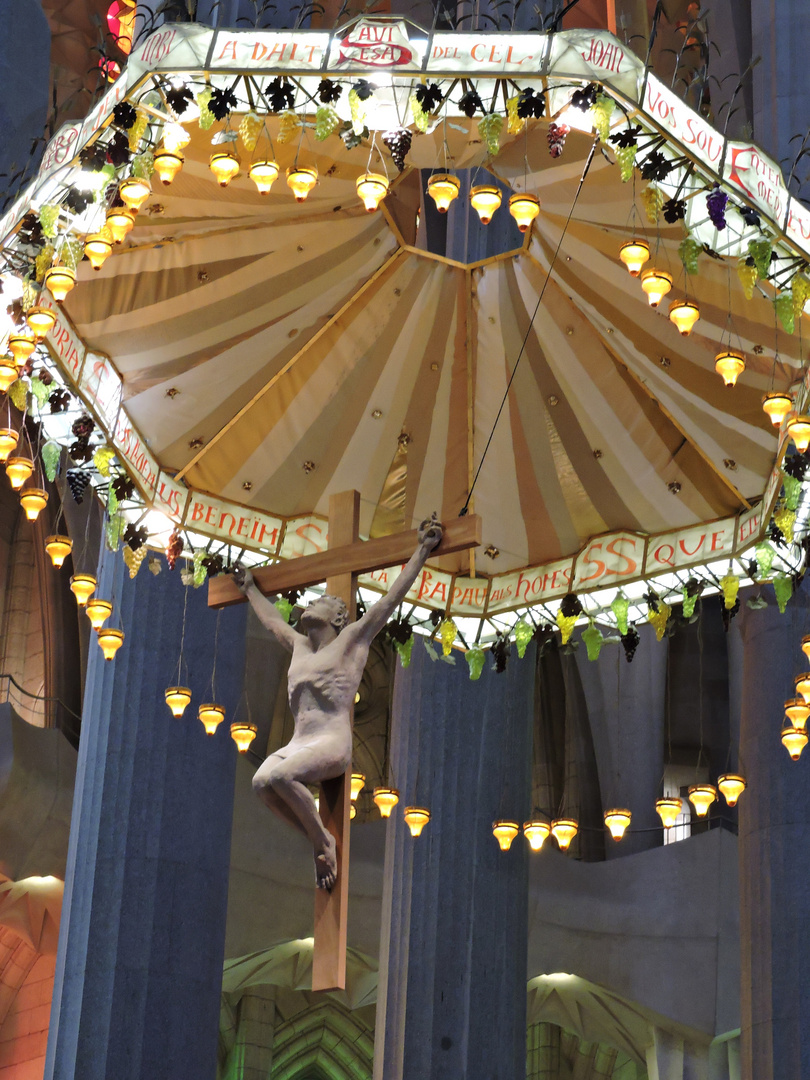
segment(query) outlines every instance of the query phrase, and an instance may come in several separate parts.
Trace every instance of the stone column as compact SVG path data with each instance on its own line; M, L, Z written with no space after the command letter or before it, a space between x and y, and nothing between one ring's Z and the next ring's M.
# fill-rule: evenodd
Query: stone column
M528 845L520 835L508 852L501 852L491 830L493 819L510 817L522 824L530 809L531 720L535 662L533 646L521 662L513 652L506 674L493 673L489 659L479 682L470 682L464 657L456 654L454 666L430 660L420 640L416 640L410 668L397 670L393 701L392 782L400 789L401 802L388 822L374 1070L375 1080L410 1080L415 1077L445 1080L486 1077L492 1080L513 1080L526 1074L526 971L528 914ZM420 838L412 838L401 816L405 804L427 805L432 817Z
M741 983L741 1080L808 1080L810 1076L810 976L810 930L806 906L810 891L810 755L806 750L799 762L792 762L780 741L784 699L793 696L793 677L809 667L799 647L802 636L808 632L809 590L805 584L780 616L770 588L763 589L769 607L753 611L744 604L730 631L741 635L742 648L730 648L730 682L741 684L740 765L749 785L739 802Z
M240 1080L269 1080L273 1061L273 1045L275 1022L275 991L273 986L257 986L246 989L237 1006L238 1023L234 1044L222 1075Z
M167 685L175 683L185 594L178 570L153 576L144 565L131 582L120 557L104 552L97 595L115 601L114 624L125 629L125 643L111 663L92 642L88 668L45 1077L49 1080L176 1080L180 1077L214 1080L224 945L236 749L227 729L238 699L242 677L245 607L209 612L205 589L189 590L185 648L194 700L182 720L173 719L162 696ZM215 698L228 707L226 721L213 737L206 736L196 716L197 705L209 699L215 635L219 618Z

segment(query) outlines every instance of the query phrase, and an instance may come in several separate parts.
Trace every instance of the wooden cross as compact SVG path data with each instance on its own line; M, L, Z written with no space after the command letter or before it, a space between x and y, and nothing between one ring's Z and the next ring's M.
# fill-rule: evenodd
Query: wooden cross
M254 582L263 594L269 595L326 582L327 592L346 601L351 621L356 618L356 592L358 575L407 563L417 546L417 529L363 542L359 541L359 492L349 491L329 497L329 546L327 551L282 562L253 570ZM312 990L345 990L347 932L351 765L344 776L322 783L319 806L323 823L336 840L338 874L332 891L317 889L315 897L314 944ZM431 554L435 557L469 549L481 544L481 519L474 514L445 523L441 542ZM217 608L247 601L244 595L230 576L223 575L210 579L208 605Z

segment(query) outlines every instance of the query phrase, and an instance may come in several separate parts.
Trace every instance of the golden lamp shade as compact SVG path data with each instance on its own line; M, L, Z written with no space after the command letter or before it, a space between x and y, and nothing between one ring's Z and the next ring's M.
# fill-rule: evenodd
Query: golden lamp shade
M611 809L604 812L604 818L605 824L614 840L618 842L622 840L625 833L631 822L632 815L630 810L626 809Z
M279 165L273 160L262 160L253 162L248 172L249 178L253 181L260 195L267 195L270 191L279 174Z
M350 797L352 802L356 801L357 798L364 787L366 778L364 774L357 772L358 773L353 772L351 775L350 784Z
M59 265L50 267L46 272L43 279L43 286L48 289L56 301L61 304L76 284L76 272L67 266Z
M166 703L174 717L178 719L182 717L192 698L192 694L190 688L182 686L171 686L166 689L164 695Z
M85 604L85 611L94 629L99 630L107 619L112 615L113 606L111 602L96 598L92 598Z
M170 185L182 169L184 162L184 156L179 149L170 149L164 145L155 152L154 159L155 171L162 183L166 186Z
M413 806L407 806L404 811L404 819L410 830L412 837L419 837L423 829L430 819L430 812L428 808Z
M13 333L9 335L8 344L8 349L11 354L18 365L22 365L32 354L36 347L36 340L27 334L19 333Z
M35 521L41 512L46 507L48 500L48 492L43 489L37 488L27 488L22 490L20 497L20 501L27 518L30 521Z
M547 822L533 819L523 823L523 833L527 840L532 851L540 851L544 843L550 834L551 828Z
M810 445L810 416L802 414L793 418L788 422L787 429L789 436L792 438L797 450L802 454Z
M106 628L96 631L98 643L102 651L105 660L109 661L113 660L116 654L123 644L124 640L124 632L118 629L110 628Z
M650 249L645 240L633 239L620 246L619 257L627 268L629 273L633 277L638 277L644 265L650 258Z
M793 401L789 394L778 392L771 392L763 395L763 410L768 416L775 427L779 428L785 417L789 414L793 407Z
M804 729L810 714L810 707L801 696L785 701L784 708L786 716L792 726Z
M212 154L209 161L209 167L221 187L226 187L240 173L240 159L232 152L228 150L221 150Z
M0 463L5 463L17 445L19 440L19 433L15 430L10 428L0 429Z
M809 663L810 661L810 635L805 635L801 640L801 649Z
M681 300L670 303L669 314L669 319L676 327L682 336L689 336L694 326L699 319L700 315L698 306L693 302L685 300Z
M808 741L808 735L805 729L791 726L786 726L781 733L781 740L788 752L792 760L798 761Z
M212 703L206 703L199 706L198 715L207 735L213 735L225 716L225 708L220 705Z
M460 188L460 180L452 174L446 173L436 173L430 176L427 186L427 191L433 200L439 213L446 213L454 199L458 196Z
M739 376L745 369L745 362L742 354L733 350L727 349L717 354L715 358L715 370L723 379L726 387L734 387Z
M501 851L508 851L514 839L519 833L520 829L517 822L509 820L498 820L493 822L492 831L499 845Z
M655 804L655 808L661 819L664 828L668 829L673 827L682 812L682 800L678 797L665 797L657 800Z
M672 289L672 277L668 273L652 268L641 274L641 287L647 296L650 307L657 308L661 300Z
M388 178L383 174L372 172L365 172L356 180L356 187L357 193L364 205L367 212L372 212L376 211L380 203L387 194L390 186Z
M737 774L723 774L718 779L718 787L726 802L729 807L734 807L747 785L745 779L741 776Z
M705 817L710 807L716 799L717 792L715 786L708 784L691 785L688 790L688 797L699 817Z
M356 817L357 811L356 806L352 803L350 806L350 820L352 820Z
M500 206L502 201L502 195L500 190L494 183L472 186L470 194L470 203L477 213L482 224L489 224L494 214Z
M131 176L124 179L119 186L118 193L121 199L130 210L137 212L151 194L151 184L146 178Z
M25 482L32 475L34 468L33 462L30 458L19 456L10 456L6 462L6 472L12 487L16 490L20 490Z
M102 231L88 235L85 240L84 252L94 271L99 271L112 252L114 241L112 229L106 226Z
M74 594L79 605L84 606L93 594L97 586L97 580L94 575L81 573L73 575L70 580L70 589Z
M45 550L51 559L52 563L55 568L59 568L63 565L65 560L72 550L72 540L66 536L57 534L48 536L45 543Z
M37 340L43 339L56 322L56 314L51 309L38 305L30 308L26 314L26 319L29 327L34 334Z
M297 202L302 203L307 197L318 181L318 172L316 166L294 166L286 169L286 181Z
M540 211L540 201L537 196L527 193L514 193L509 200L509 211L522 234L527 232Z
M386 818L390 817L392 811L399 801L399 793L397 789L381 787L374 789L373 796L373 801L377 806L382 818Z
M12 356L7 355L5 356L0 356L0 392L6 393L11 386L17 379L19 374L17 364Z
M231 737L236 744L239 753L246 753L257 734L257 729L256 725L245 722L235 722L230 725L230 731Z
M106 223L113 237L114 243L121 244L133 227L135 223L135 218L137 211L123 207L114 207L107 212L106 217Z
M560 850L566 851L577 834L578 830L578 822L573 819L555 819L551 825L551 834L557 842Z
M797 693L806 703L810 703L810 672L805 672L795 677L794 682L795 688Z

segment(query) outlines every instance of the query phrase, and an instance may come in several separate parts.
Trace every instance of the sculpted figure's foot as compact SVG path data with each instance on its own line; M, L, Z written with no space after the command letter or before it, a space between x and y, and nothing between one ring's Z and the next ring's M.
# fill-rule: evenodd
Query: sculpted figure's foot
M315 862L317 887L329 890L333 888L337 875L336 843L334 838L330 835L322 850L316 853Z

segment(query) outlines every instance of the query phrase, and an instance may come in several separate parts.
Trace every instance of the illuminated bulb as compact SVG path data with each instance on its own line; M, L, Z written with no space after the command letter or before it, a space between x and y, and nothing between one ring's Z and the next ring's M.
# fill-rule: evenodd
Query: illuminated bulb
M545 841L550 834L551 830L550 825L546 822L535 820L531 820L524 823L523 827L523 831L532 851L540 851Z
M705 817L711 805L716 799L716 790L714 786L709 784L691 785L688 790L688 797L699 817Z
M496 185L485 184L471 187L470 203L479 215L481 223L485 225L489 224L494 214L501 204L502 196L500 189Z
M662 298L672 289L672 278L670 274L654 269L650 269L641 274L641 287L647 296L649 305L656 309Z
M51 535L46 538L45 549L51 560L54 567L59 568L63 565L65 560L72 550L72 541L69 537L62 535Z
M801 649L808 661L810 661L810 635L802 637L801 644Z
M433 200L439 213L446 213L454 199L458 196L460 188L460 180L455 176L448 173L437 173L430 176L426 190Z
M805 702L803 698L795 698L786 700L784 707L786 716L793 727L804 729L806 725L807 720L810 715L810 706Z
M509 198L509 210L519 229L523 233L527 232L540 210L540 202L537 196L525 193L515 193Z
M188 131L181 125L173 122L165 123L163 134L163 145L166 150L173 151L180 151L189 144L191 137Z
M699 318L699 309L697 305L687 300L675 301L670 305L669 312L669 317L682 336L689 336L694 326Z
M116 207L107 212L106 219L106 223L112 233L114 242L120 245L134 226L136 213L132 210L122 207Z
M286 181L297 202L302 203L316 184L318 179L318 172L315 166L295 166L286 169Z
M151 185L146 178L131 176L124 179L119 186L118 194L127 207L136 213L151 194Z
M718 779L718 787L729 807L734 807L746 787L746 781L742 776L735 774L723 774Z
M632 815L630 810L624 809L613 809L604 812L604 821L611 835L615 841L621 841L624 835L626 830L630 824Z
M388 818L399 799L399 793L397 789L380 787L373 790L373 800L379 810L381 817Z
M352 773L350 783L350 797L352 802L356 801L365 784L365 775L361 773Z
M405 808L403 816L405 821L408 826L413 837L418 837L421 833L424 827L430 821L430 812L427 808L410 806Z
M668 829L674 826L682 811L682 802L680 798L676 797L666 797L657 800L655 806L656 811L660 816L664 828Z
M638 277L644 265L650 258L650 247L644 240L634 239L622 245L619 252L620 259L624 263L632 277Z
M223 721L225 714L225 708L220 705L211 703L201 704L198 710L198 716L204 727L206 734L213 735L219 725Z
M221 187L226 187L240 173L240 160L234 153L226 150L216 152L210 156L209 167Z
M70 580L70 588L76 597L77 602L80 606L84 606L93 594L97 585L97 580L94 575L86 574L74 574Z
M158 149L154 156L154 163L155 171L163 184L169 186L181 170L184 163L184 157L179 149L170 149L164 145Z
M109 661L113 660L119 648L123 645L124 637L123 631L111 628L108 628L97 631L97 639L105 660Z
M60 265L51 267L45 274L43 280L44 287L48 289L58 303L62 303L66 297L76 285L76 273L70 267Z
M50 330L56 321L56 315L51 309L40 306L34 306L27 311L26 315L26 319L37 340L42 339Z
M0 463L5 463L11 453L16 447L18 443L18 432L13 429L0 429Z
M763 395L763 409L771 420L772 424L776 427L780 427L783 420L789 413L793 406L793 399L787 394L779 392L772 392Z
M34 467L32 459L19 456L8 457L6 464L6 472L13 489L20 490L27 479L31 476Z
M279 166L275 161L267 160L253 162L248 173L249 178L255 183L259 193L262 195L268 194L272 186L279 174Z
M166 703L174 717L178 719L182 717L185 710L190 703L192 698L191 690L187 687L177 686L167 687L164 695Z
M231 723L230 729L230 733L233 740L236 743L239 753L246 753L257 734L257 727L249 723L237 723Z
M795 677L794 681L796 692L803 698L806 703L810 703L810 672L806 672Z
M7 392L10 387L18 379L18 367L12 356L0 356L0 392Z
M520 830L517 822L508 820L499 820L494 822L492 828L493 834L497 840L501 851L507 851Z
M84 245L84 252L94 271L98 271L112 252L114 240L112 229L105 226L103 230L87 236Z
M20 498L21 504L29 521L35 521L48 502L48 492L42 489L32 488L27 488L22 491Z
M781 740L793 761L798 761L808 741L808 734L804 729L787 726L783 729L781 735Z
M738 352L731 350L724 350L717 354L715 358L715 370L723 379L726 387L733 387L736 383L738 377L745 369L745 362L743 356Z
M363 202L367 212L375 212L383 198L387 195L389 188L389 181L386 175L372 172L367 172L358 177L356 184L357 193Z
M350 808L350 820L353 820L356 816L357 810L355 805L351 803Z
M22 365L34 351L36 346L36 341L28 335L17 333L12 333L9 338L8 343L8 350L14 358L18 365Z
M810 416L806 415L799 415L789 421L787 427L787 431L789 435L793 440L797 450L801 453L805 451L810 445Z
M85 606L85 611L90 620L92 627L98 631L103 625L103 623L112 615L112 602L94 598L89 600Z
M560 850L564 851L568 850L571 842L578 832L578 822L573 819L558 819L551 822L551 834L557 842Z

